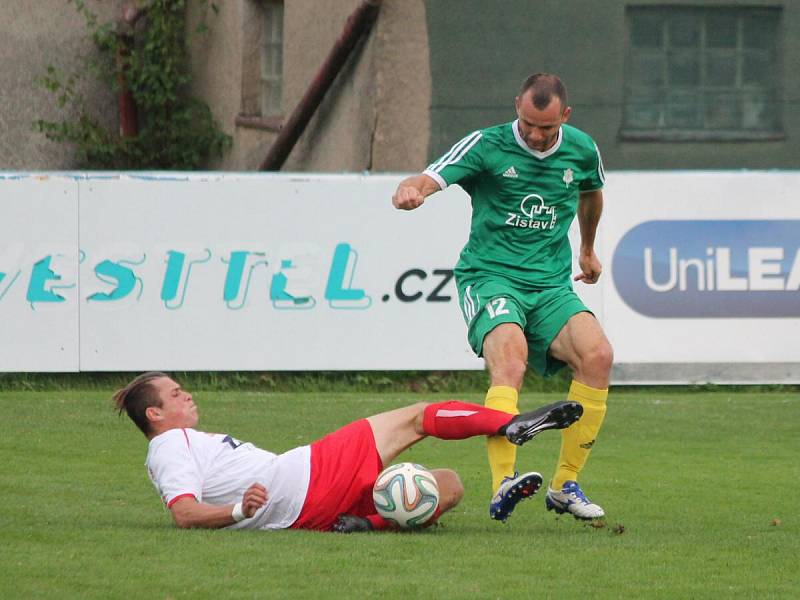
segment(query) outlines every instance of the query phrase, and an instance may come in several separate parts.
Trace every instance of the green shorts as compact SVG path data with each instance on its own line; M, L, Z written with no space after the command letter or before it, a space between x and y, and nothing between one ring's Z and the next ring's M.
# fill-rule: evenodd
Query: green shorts
M457 282L461 310L468 327L468 342L477 355L482 356L484 337L498 325L504 323L516 323L522 328L528 343L528 365L545 377L553 375L564 367L565 363L550 356L548 350L553 340L572 316L581 312L591 312L570 287L553 288L524 292L499 279Z

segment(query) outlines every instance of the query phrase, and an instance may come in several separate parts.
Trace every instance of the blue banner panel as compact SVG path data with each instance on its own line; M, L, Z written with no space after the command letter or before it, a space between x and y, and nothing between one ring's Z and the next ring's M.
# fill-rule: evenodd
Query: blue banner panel
M646 221L627 232L616 247L613 257L613 278L619 294L632 309L646 316L661 318L768 318L800 317L800 220L735 220L671 221Z

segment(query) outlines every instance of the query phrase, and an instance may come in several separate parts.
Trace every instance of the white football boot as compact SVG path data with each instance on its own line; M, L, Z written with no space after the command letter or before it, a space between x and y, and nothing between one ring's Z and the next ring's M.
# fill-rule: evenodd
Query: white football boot
M600 506L589 501L576 481L566 481L560 491L554 490L548 487L548 489L545 500L547 510L554 510L559 514L568 513L573 515L577 519L588 520L601 518L605 516L604 510Z

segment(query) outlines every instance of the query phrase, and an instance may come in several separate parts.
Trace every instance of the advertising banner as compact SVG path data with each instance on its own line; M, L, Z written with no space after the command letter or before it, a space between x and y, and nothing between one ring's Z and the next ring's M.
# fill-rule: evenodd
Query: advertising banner
M462 191L454 190L438 197L416 215L392 210L390 200L398 177L210 175L172 178L139 176L87 180L81 192L81 245L87 256L81 267L82 294L80 363L83 370L147 369L151 368L209 370L450 369L481 367L466 343L463 323L458 309L452 270L468 231L469 214Z
M79 367L78 352L79 342L78 261L78 181L72 177L53 177L46 175L31 177L0 173L0 371L77 371Z
M615 348L616 363L800 363L800 204L796 197L800 179L799 173L738 172L650 173L616 173L608 179L603 227L604 235L603 257L608 269L604 288L605 328Z
M457 185L431 197L420 209L408 212L392 209L391 196L402 176L272 174L0 174L0 313L3 317L0 371L212 370L354 370L481 369L483 365L468 346L452 271L470 228L470 199ZM602 323L615 351L614 382L800 381L800 204L793 197L800 181L800 173L758 172L619 172L607 174L604 211L595 246L605 269L598 285L575 284L576 291ZM576 254L580 237L576 222L569 233Z

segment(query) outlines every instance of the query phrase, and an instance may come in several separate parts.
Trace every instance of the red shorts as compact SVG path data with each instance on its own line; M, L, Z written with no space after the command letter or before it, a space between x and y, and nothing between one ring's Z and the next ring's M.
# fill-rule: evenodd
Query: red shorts
M372 428L365 418L343 427L311 444L311 466L309 487L301 513L290 528L329 531L339 515L345 513L364 517L376 512L372 496L373 485L383 466L376 446Z

